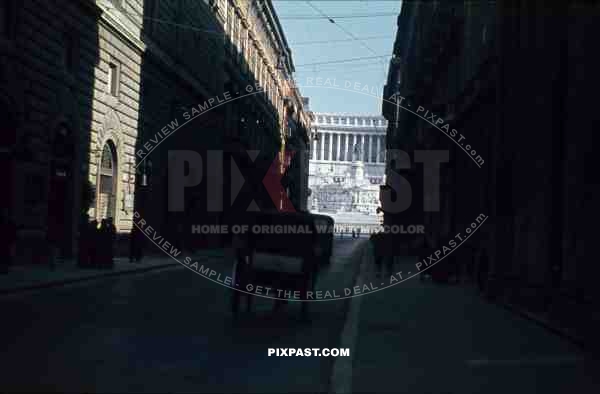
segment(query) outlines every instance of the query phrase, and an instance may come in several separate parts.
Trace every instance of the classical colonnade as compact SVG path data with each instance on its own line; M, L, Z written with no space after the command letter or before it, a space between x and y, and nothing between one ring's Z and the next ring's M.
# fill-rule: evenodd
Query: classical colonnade
M385 163L385 155L382 153L385 149L385 133L342 131L319 130L318 139L312 141L311 160L342 161L353 161L355 145L362 147L359 152L359 159L366 163Z

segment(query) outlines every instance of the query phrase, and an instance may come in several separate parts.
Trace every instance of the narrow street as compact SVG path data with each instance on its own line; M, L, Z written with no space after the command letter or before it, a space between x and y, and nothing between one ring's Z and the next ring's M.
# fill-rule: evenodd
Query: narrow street
M150 0L0 0L0 164L5 179L0 197L0 392L212 393L600 394L600 265L594 256L600 212L600 175L592 169L598 153L598 119L600 2L558 2L487 0L424 1L392 0L220 0L172 1Z
M271 301L256 299L254 313L244 313L239 322L234 323L229 308L229 290L215 285L181 268L166 268L146 273L128 275L2 297L0 303L6 317L2 326L2 336L11 339L0 357L1 391L180 392L327 392L484 393L543 393L591 392L593 364L574 346L542 328L484 300L468 287L438 285L413 279L386 290L348 300L311 303L311 322L300 322L298 303L289 304L279 316L271 315ZM322 271L318 286L322 289L348 287L352 285L362 241L336 238L332 265ZM349 347L351 357L268 357L268 348L329 348ZM374 279L372 258L363 259L358 283ZM223 258L209 257L209 263L224 264Z
M2 336L11 340L0 356L0 367L2 372L0 391L182 392L327 392L333 359L328 357L280 358L266 355L268 348L298 347L323 348L336 347L344 322L346 301L311 303L311 323L300 323L298 303L289 304L277 318L270 315L272 302L256 300L254 313L245 313L237 324L232 321L230 309L230 290L207 281L183 268L172 268L136 275L130 275L0 298L0 305L6 317L2 325ZM322 273L318 286L324 288L334 284L339 288L351 285L352 273L349 256L359 241L336 240L331 266ZM221 263L217 257L208 262Z

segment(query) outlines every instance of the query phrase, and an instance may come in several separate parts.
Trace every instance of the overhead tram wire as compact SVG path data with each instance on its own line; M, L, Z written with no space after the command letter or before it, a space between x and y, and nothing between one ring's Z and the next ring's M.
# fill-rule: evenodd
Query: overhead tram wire
M329 68L315 67L311 69L303 69L298 71L298 75L310 76L320 74L316 76L324 75L322 76L329 75L333 77L339 76L348 73L354 73L352 74L368 71L370 75L376 71L379 75L380 69L380 64L372 64L364 65L360 65L353 65L342 67L333 68Z
M391 55L378 55L380 56L366 57L352 58L336 60L320 62L310 63L308 63L296 65L296 68L301 67L309 67L313 66L330 64L343 63L347 63L364 60L373 59L391 58L393 56Z
M137 17L154 22L172 26L185 29L203 33L223 36L225 33L221 31L212 30L208 30L191 25L178 23L158 18L148 17L136 12L129 12L119 9L118 9L111 5L107 5L105 10L114 10L126 15Z
M374 50L364 43L353 34L335 22L335 20L327 15L321 10L315 6L309 1L307 0L306 3L323 17L327 19L331 23L335 25L346 34L350 37L357 41L365 48L375 55L377 55L377 54Z
M367 18L373 18L387 16L397 16L397 13L378 13L374 14L358 14L354 15L350 14L346 15L328 16L303 15L297 15L291 16L284 15L279 17L280 20L303 20L326 19L344 19Z
M353 39L341 39L337 40L326 40L306 41L296 42L290 43L290 47L291 46L310 45L335 43L344 42L349 42L356 41ZM358 37L362 40L371 40L388 38L392 38L395 36L384 35L380 35L382 36L378 36Z
M375 55L378 55L374 50L361 40L349 31L340 25L331 17L330 17L317 7L313 5L310 1L306 0L306 3L323 17L328 19L330 23L332 23L335 25L347 35L359 43L365 48ZM385 61L382 61L381 65L384 71L386 68Z
M115 10L125 15L129 15L162 24L174 26L180 28L213 35L225 35L225 32L212 30L208 30L187 24L183 24L157 18L148 17L136 12L129 12L115 8L114 6L108 5L105 10ZM339 25L335 23L335 21L307 1L310 6L322 15L322 18L326 18L352 38L347 41L357 41L371 52L377 55L373 50L361 41L361 39L355 36ZM392 57L388 55L385 56L380 56L363 58L347 59L325 62L298 65L295 67L312 66L350 62L370 59ZM366 37L365 37L362 39L371 39Z

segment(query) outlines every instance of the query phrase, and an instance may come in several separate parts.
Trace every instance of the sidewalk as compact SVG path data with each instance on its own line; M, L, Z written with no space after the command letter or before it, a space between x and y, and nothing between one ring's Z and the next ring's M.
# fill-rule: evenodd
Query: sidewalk
M76 261L72 260L65 261L57 264L54 270L50 269L49 265L19 265L11 267L9 273L0 275L0 294L7 294L30 290L52 287L104 277L137 273L179 265L178 262L166 255L162 256L158 255L145 257L140 263L130 263L127 257L115 257L113 269L79 268ZM196 259L204 259L212 257L224 257L224 251L220 249L208 249L198 251L192 254L181 254Z
M340 346L350 348L351 360L336 359L336 363L345 362L350 365L336 365L331 386L332 393L369 392L430 393L533 393L600 392L600 383L592 372L597 368L596 362L586 357L577 346L532 322L496 305L488 303L470 287L457 285L437 285L414 278L398 285L352 300ZM365 253L357 285L372 283L379 286L383 280L375 280L372 255ZM395 271L414 271L414 262L407 259L397 264Z

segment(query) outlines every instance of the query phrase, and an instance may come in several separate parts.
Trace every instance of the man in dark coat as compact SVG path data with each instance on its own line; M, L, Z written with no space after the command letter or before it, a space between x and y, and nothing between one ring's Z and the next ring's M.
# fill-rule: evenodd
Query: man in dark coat
M108 252L107 261L107 268L112 268L114 265L114 254L115 248L116 232L116 228L113 222L113 218L111 217L107 219L107 254Z
M89 238L88 245L89 261L90 267L98 267L100 264L99 253L101 245L99 245L100 240L99 231L99 222L95 219L88 223L87 234Z
M112 264L112 245L111 224L109 223L109 219L102 219L99 231L98 256L99 263L100 267L105 268L109 268Z
M144 236L143 234L136 225L134 225L131 232L130 237L130 254L129 259L130 263L140 262L143 257L143 246Z

